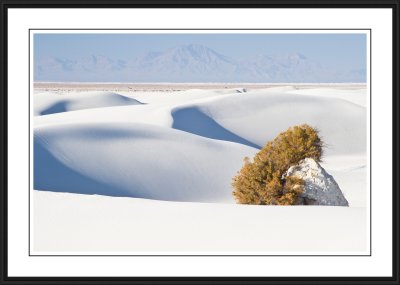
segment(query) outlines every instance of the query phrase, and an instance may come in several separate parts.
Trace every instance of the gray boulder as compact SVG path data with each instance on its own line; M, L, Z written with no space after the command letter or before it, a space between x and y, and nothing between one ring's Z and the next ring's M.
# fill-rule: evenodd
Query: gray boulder
M299 164L290 167L284 176L294 176L303 179L305 183L304 188L304 192L301 196L299 203L301 205L318 205L341 206L349 206L349 204L338 185L332 176L326 172L326 170L317 162L313 159L307 158L299 162Z

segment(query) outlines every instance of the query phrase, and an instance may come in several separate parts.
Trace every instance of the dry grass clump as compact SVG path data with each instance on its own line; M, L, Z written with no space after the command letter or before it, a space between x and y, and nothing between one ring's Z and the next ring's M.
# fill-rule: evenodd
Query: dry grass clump
M312 158L320 163L323 150L323 143L318 135L318 131L307 124L297 126L291 127L286 131L281 133L273 140L269 142L257 153L252 161L246 157L242 168L233 179L232 185L234 189L233 194L237 203L244 204L269 205L293 205L297 204L300 196L304 191L304 181L296 177L283 177L289 167L298 163L305 158Z

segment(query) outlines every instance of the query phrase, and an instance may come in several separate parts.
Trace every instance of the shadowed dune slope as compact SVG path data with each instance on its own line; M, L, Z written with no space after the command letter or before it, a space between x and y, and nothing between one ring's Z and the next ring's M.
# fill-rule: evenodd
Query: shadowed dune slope
M262 147L267 142L292 126L307 123L318 129L326 145L326 154L341 154L364 153L366 149L366 108L342 99L280 93L269 93L255 92L232 95L195 104L190 104L172 109L171 114L173 118L172 127L191 133L210 138L231 141L254 147Z
M233 202L230 183L237 170L241 168L243 156L255 154L256 149L238 144L207 139L180 131L142 124L67 124L69 125L43 127L36 129L34 137L34 188L38 190L87 194L94 194L178 201L217 202Z
M70 94L35 94L34 100L35 102L34 115L46 115L63 112L87 109L117 106L136 105L141 105L142 103L137 100L123 96L119 94L111 92L97 92L88 92L85 94L74 93Z
M209 138L226 141L229 141L238 143L257 148L261 147L231 132L223 127L219 124L211 117L206 115L200 108L196 107L190 107L188 108L183 108L172 113L173 121L172 128L178 129L184 131Z

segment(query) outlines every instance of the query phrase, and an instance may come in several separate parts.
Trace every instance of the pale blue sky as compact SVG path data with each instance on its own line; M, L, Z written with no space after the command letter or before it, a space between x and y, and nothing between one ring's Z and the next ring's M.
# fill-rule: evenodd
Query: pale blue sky
M248 34L244 33L226 34L164 34L34 34L34 60L50 56L72 59L76 59L92 55L103 55L115 59L129 60L151 51L162 51L175 46L185 44L202 44L224 55L235 58L244 58L260 54L270 55L289 54L298 52L313 60L317 61L326 67L338 70L366 69L366 34L303 34L299 33L293 34Z

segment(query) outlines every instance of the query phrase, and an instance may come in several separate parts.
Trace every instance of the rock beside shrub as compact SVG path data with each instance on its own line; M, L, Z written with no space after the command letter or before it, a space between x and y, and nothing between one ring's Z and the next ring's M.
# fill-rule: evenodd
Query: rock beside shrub
M302 192L299 196L296 204L301 205L318 205L341 206L349 206L349 204L335 180L318 162L311 158L307 158L297 163L299 164L290 167L283 177L283 179L287 179L289 177L295 177L303 181L300 185L294 185L290 187L302 187Z

